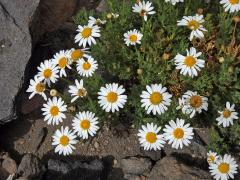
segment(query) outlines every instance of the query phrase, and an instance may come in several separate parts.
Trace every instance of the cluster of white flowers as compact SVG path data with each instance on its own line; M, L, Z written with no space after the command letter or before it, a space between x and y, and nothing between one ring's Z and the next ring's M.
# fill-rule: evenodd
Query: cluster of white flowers
M232 155L225 154L223 157L219 155L218 156L216 152L209 151L207 154L207 160L209 164L209 167L211 175L217 180L226 180L230 178L234 179L234 174L238 173L237 172L238 165L237 164L233 157L230 156Z
M50 87L60 79L68 76L68 71L75 67L78 75L87 78L91 77L98 68L98 63L90 54L90 48L85 48L97 43L96 39L100 37L101 26L107 22L90 16L87 25L78 25L77 34L74 41L82 48L58 51L51 60L46 60L39 65L37 75L31 80L27 92L31 93L30 98L37 94L41 95L47 102L44 104L42 109L44 117L44 121L48 124L57 125L66 118L67 106L62 98L56 96L56 92L53 98L48 98L46 92ZM181 149L185 146L188 146L193 138L193 128L182 119L177 118L176 121L170 120L163 130L163 134L160 134L161 128L152 123L148 123L142 126L138 133L140 144L147 150L161 150L165 143L171 144L172 148ZM72 121L72 130L67 127L62 126L60 130L57 130L53 136L53 145L56 146L55 152L65 155L71 154L77 142L77 137L85 139L95 135L99 128L98 123L98 119L93 112L85 111L78 112ZM171 104L172 96L162 84L151 84L146 86L146 90L144 90L140 96L141 105L145 110L147 114L160 115L166 112ZM123 108L127 101L127 97L125 88L117 83L109 83L99 89L98 96L98 102L100 106L104 111L113 113ZM186 56L179 54L175 56L174 61L176 68L180 70L180 74L187 76L194 77L198 76L201 70L205 65L205 61L201 59L202 53L197 51L193 46L187 51ZM192 118L198 113L208 110L208 98L200 95L196 92L188 90L179 99L179 104L177 109L181 109L183 113L188 115ZM217 153L209 152L208 156L211 172L215 179L227 179L236 173L236 163L228 154L222 158L218 158ZM187 26L191 31L190 38L191 42L195 38L204 38L203 32L207 31L203 26L204 19L202 15L197 15L193 16L184 16L182 20L178 21L178 26ZM235 104L231 105L228 101L224 110L219 112L221 116L217 118L218 124L227 127L233 124L233 120L238 118L238 114L235 110ZM79 80L75 79L75 83L70 85L68 91L72 97L71 104L87 95L87 88L85 88L83 79ZM147 22L148 16L156 13L151 2L139 1L132 7L133 12L138 13ZM141 40L143 35L139 30L135 29L126 32L123 36L123 40L127 46L141 44ZM220 3L224 4L225 10L230 12L239 11L240 4L239 0L222 0ZM183 2L185 0L164 0L170 2L174 5L179 2ZM111 13L109 16L117 18L120 15Z

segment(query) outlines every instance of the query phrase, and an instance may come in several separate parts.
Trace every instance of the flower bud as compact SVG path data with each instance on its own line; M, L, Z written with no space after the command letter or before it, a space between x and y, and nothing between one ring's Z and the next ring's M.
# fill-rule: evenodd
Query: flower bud
M58 95L58 91L55 89L51 89L50 91L50 95L53 97L57 96Z

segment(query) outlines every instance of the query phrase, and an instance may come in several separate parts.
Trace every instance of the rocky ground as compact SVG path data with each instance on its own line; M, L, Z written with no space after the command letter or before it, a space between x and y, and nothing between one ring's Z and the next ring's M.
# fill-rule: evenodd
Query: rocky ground
M211 179L206 160L206 147L209 142L207 129L195 129L195 137L192 145L182 150L174 150L167 145L162 151L144 151L140 148L136 134L138 132L133 128L127 128L122 124L112 127L106 123L99 132L97 136L87 141L80 141L77 146L73 154L69 157L64 157L54 154L51 142L51 137L54 132L60 126L49 126L41 119L27 119L20 121L15 121L5 126L0 131L0 143L4 149L10 153L2 152L0 157L1 161L1 171L3 171L6 177L13 173L17 177L42 179L52 179L53 177L59 179L66 179L70 177L73 179L79 179L79 173L83 179L121 179L138 180L148 179L152 180L163 179L171 180L184 179L188 180L195 179ZM72 118L69 116L63 124L70 126Z
M162 151L144 151L140 148L136 134L137 130L124 124L120 124L113 126L109 124L104 124L103 128L99 131L97 136L87 141L81 141L77 145L76 149L72 155L68 157L64 157L54 154L51 142L51 137L54 132L59 126L49 126L43 121L39 110L42 105L43 100L37 96L29 101L27 94L25 94L26 87L36 68L42 60L47 59L58 50L73 47L73 33L76 28L71 18L81 7L94 8L99 11L103 11L105 7L103 1L93 0L32 0L22 0L16 1L0 0L0 20L1 24L0 29L0 65L1 69L0 74L0 98L1 102L0 107L0 124L5 124L0 127L0 180L10 179L38 179L48 180L59 179L86 179L93 180L97 179L106 180L181 180L211 179L208 169L208 165L206 161L207 145L209 144L208 129L195 129L195 136L194 140L190 146L181 150L174 150L167 145ZM71 118L69 115L62 125L71 126ZM240 179L239 173L236 179Z

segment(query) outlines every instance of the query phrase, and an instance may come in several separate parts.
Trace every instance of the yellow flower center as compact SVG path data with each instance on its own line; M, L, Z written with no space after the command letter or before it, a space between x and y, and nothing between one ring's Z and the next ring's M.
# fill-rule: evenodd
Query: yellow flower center
M67 58L64 57L60 59L59 60L58 64L60 68L65 68L67 64Z
M177 139L182 139L184 135L184 132L182 128L176 128L173 132L174 137Z
M117 93L113 92L109 92L107 96L107 101L111 103L115 103L117 101L118 97Z
M225 118L229 118L231 115L231 111L230 111L227 109L226 108L223 112L223 117Z
M157 105L161 103L163 101L163 97L162 94L161 94L158 92L153 92L150 96L150 100L153 105Z
M92 32L92 28L87 27L83 29L81 33L83 38L87 38L91 36Z
M200 23L199 22L195 20L192 20L188 22L188 28L192 30L196 30L200 27Z
M67 136L63 135L60 139L60 144L63 146L67 146L69 143L69 138Z
M194 108L199 108L202 104L202 100L201 96L195 95L191 97L190 100L190 105Z
M59 112L59 108L56 106L52 106L50 110L51 115L53 116L57 116Z
M230 169L229 164L225 163L222 163L218 165L218 169L221 173L225 174L228 173Z
M214 162L215 160L215 156L211 155L209 156L210 162Z
M73 62L75 62L79 59L83 57L84 53L82 50L78 49L76 50L74 50L71 54L71 58Z
M137 36L133 34L134 35L130 35L129 40L132 42L136 42L137 40Z
M83 97L85 97L87 93L86 89L82 88L83 89L79 89L78 92L78 96Z
M52 70L50 69L45 69L43 73L44 77L46 78L50 78L52 74Z
M189 67L193 67L196 63L196 59L192 56L187 56L184 61L184 64Z
M83 65L83 69L85 70L89 70L91 68L91 64L88 62L84 62Z
M102 23L100 19L97 19L95 23L96 23L96 25L100 26Z
M240 1L240 0L229 0L229 2L233 5L235 5L239 3Z
M157 138L156 134L152 132L148 132L146 135L146 141L150 143L155 143L157 139Z
M90 127L90 121L87 119L83 120L82 120L80 124L81 128L85 130L88 130Z
M38 93L40 93L44 91L45 89L45 85L42 83L38 83L35 88Z

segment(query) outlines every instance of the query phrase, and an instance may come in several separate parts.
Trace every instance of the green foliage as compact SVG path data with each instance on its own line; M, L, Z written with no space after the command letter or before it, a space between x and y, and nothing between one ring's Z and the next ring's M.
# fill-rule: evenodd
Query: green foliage
M182 118L186 119L193 127L209 127L211 130L211 136L212 142L210 149L220 152L231 151L234 144L240 144L240 123L236 122L234 126L227 128L221 128L216 125L216 117L218 117L218 111L224 108L226 101L234 103L239 107L240 101L240 85L239 76L240 72L239 61L239 49L237 49L238 53L238 57L229 51L230 44L233 35L234 23L232 20L233 14L229 14L225 13L218 0L211 1L211 4L204 3L204 0L195 1L187 0L177 6L173 6L169 3L158 0L152 0L156 13L154 16L149 16L149 20L146 22L135 13L133 13L131 8L135 1L130 1L108 0L109 9L108 13L119 13L119 18L115 19L114 18L108 19L106 24L101 29L101 36L96 45L91 47L91 54L99 62L99 71L91 78L84 79L89 93L87 99L82 101L79 100L75 105L80 109L88 109L97 113L101 120L108 120L117 121L123 119L127 120L138 126L147 122L153 122L163 126L171 119ZM159 83L169 88L178 85L182 85L180 90L181 94L188 90L196 91L200 94L209 98L209 111L190 119L180 111L175 109L177 108L179 95L173 93L173 100L169 110L159 116L147 115L140 102L140 94L147 84ZM128 101L124 108L118 113L109 115L101 110L97 103L97 93L101 86L111 82L117 82L124 85L127 91ZM199 51L203 52L202 59L206 59L206 66L201 72L198 77L192 78L181 75L175 70L175 66L172 60L177 53L184 54L186 49L192 46L196 47ZM187 28L177 26L177 20L179 20L184 16L195 15L200 7L203 9L205 20L204 26L209 30L205 35L205 40L189 42L188 39L190 32ZM124 43L123 34L128 31L134 29L139 29L143 35L141 45L127 47ZM107 12L100 14L92 11L81 10L74 19L75 23L83 25L87 23L88 17L92 15L101 19L106 19ZM171 58L167 59L163 58L163 54L169 54ZM236 39L240 41L240 33L236 33ZM224 62L220 63L217 59L224 57ZM215 45L209 48L210 42Z

